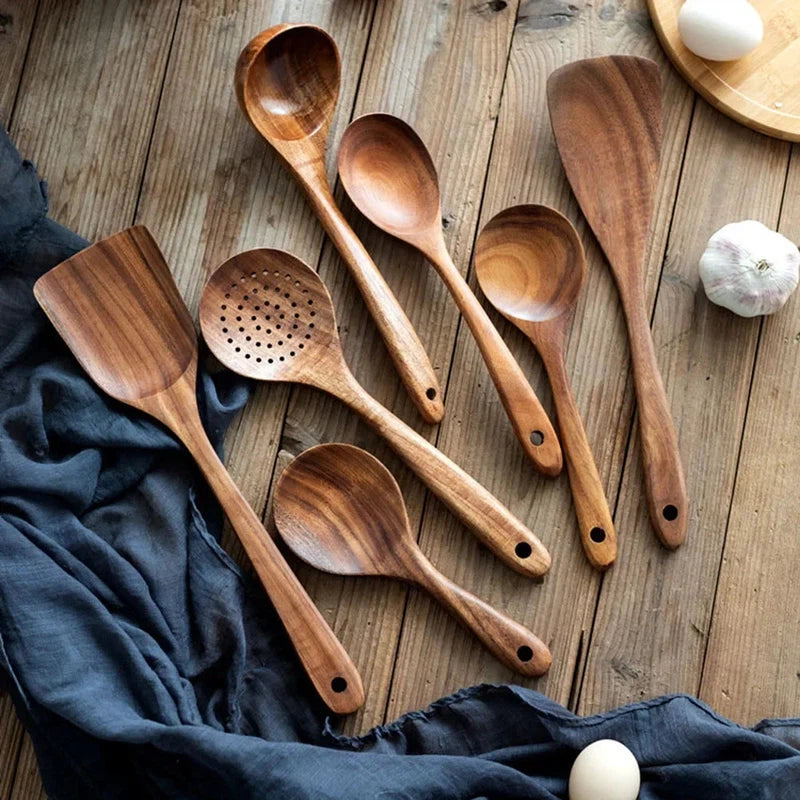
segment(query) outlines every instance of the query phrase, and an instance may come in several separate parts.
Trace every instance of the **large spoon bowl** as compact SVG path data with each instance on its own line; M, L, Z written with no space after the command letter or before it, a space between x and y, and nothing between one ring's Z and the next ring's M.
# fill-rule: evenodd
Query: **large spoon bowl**
M412 238L441 224L441 204L437 173L429 152L418 135L407 123L389 114L376 113L363 116L352 122L343 136L338 155L339 174L346 189L355 204L370 221L388 233L402 239Z
M563 215L552 209L541 205L521 205L501 211L483 229L476 245L475 266L481 289L495 308L512 321L545 322L572 311L586 279L585 257L582 245L573 226Z
M529 337L542 357L553 391L562 443L584 551L591 564L600 571L613 565L617 554L616 535L604 491L573 395L566 369L564 353L567 330L575 304L586 279L585 255L578 234L568 219L553 209L538 205L521 205L504 210L487 223L478 238L475 250L476 275L484 294L497 309Z

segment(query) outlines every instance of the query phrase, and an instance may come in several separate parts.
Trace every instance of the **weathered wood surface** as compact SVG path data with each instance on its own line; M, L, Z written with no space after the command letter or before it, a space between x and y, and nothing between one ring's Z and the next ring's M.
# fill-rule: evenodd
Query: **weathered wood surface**
M339 403L311 390L261 386L229 432L227 463L250 503L269 520L268 495L275 476L292 455L321 441L352 441L377 454L398 479L421 547L441 571L539 634L553 650L550 674L528 684L585 713L669 691L695 692L740 723L798 711L799 589L791 571L798 558L796 480L798 468L795 391L800 389L800 300L764 322L740 320L706 302L695 269L707 237L725 222L752 216L800 239L800 167L786 145L751 133L722 117L694 95L665 61L649 23L644 0L602 4L459 0L402 2L303 0L125 2L0 0L0 116L25 156L34 159L49 183L54 217L92 239L139 221L152 228L193 311L208 270L238 250L258 245L284 247L319 268L336 304L346 359L366 388L482 482L539 534L554 558L543 585L530 583L493 559L375 436ZM384 109L414 124L431 152L441 178L444 233L455 263L477 292L470 261L476 232L499 210L514 203L539 201L563 210L577 226L587 250L588 277L567 342L567 365L619 535L619 561L603 579L587 565L579 544L566 478L537 477L514 438L478 350L434 270L417 254L368 225L337 190L344 210L419 332L445 392L446 418L439 429L422 424L393 370L353 283L285 169L240 115L231 87L238 50L258 31L283 20L316 22L331 31L343 55L342 89L328 152L329 177L335 178L334 148L352 115ZM617 52L655 57L664 82L664 152L645 275L656 347L679 437L692 509L687 544L674 555L661 549L650 530L643 491L625 332L613 280L567 186L547 121L544 79L553 68L578 58ZM331 577L301 566L301 578L361 670L368 703L343 728L355 733L473 682L515 680L515 676L426 597L393 581ZM6 697L0 701L0 799L29 800L42 796L32 750ZM547 408L553 408L541 365L529 341L486 306Z

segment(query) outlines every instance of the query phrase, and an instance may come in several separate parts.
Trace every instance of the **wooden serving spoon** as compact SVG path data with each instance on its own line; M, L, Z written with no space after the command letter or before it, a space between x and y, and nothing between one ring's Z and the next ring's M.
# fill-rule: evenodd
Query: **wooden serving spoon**
M338 154L339 175L346 190L357 207L378 227L417 248L436 268L467 322L479 347L515 432L526 454L539 470L548 475L557 475L562 469L562 454L555 432L532 387L483 308L450 258L442 235L440 193L435 166L424 144L414 130L405 122L388 114L368 114L352 122L345 131Z
M414 583L425 589L480 639L495 656L512 669L527 676L540 676L550 668L551 652L540 639L521 625L455 584L435 569L421 551L413 536L400 488L391 473L374 457L360 448L345 444L323 444L307 450L293 460L281 475L274 492L274 512L276 527L289 548L300 558L320 570L341 575L366 575L391 577Z
M552 127L564 167L575 195L611 266L626 316L638 410L649 515L660 541L668 548L677 548L685 539L688 520L688 502L676 435L653 346L644 287L643 264L653 210L660 163L661 138L661 90L657 65L648 59L630 56L609 56L578 61L556 70L548 79L547 93Z
M34 286L35 297L77 359L100 388L114 398L147 413L164 423L188 448L225 511L289 635L305 669L324 702L336 713L352 713L364 703L364 691L360 676L346 652L305 591L258 518L234 484L206 436L198 412L196 394L197 341L194 326L160 250L146 228L137 226L116 234L76 254L41 277Z
M388 285L336 204L326 175L325 160L326 141L339 93L341 64L338 49L332 38L321 28L306 24L281 24L260 33L242 51L236 67L235 85L238 101L246 117L263 138L276 150L305 193L317 216L347 265L379 330L397 370L413 401L427 423L438 423L445 413L440 388L432 366L414 329Z
M242 252L222 264L211 276L201 298L199 316L203 336L217 359L235 372L258 380L294 382L309 385L334 395L363 417L383 437L430 488L497 555L516 570L530 576L541 576L548 570L551 558L538 539L482 486L427 441L371 397L355 379L345 362L338 336L332 300L317 273L294 256L279 250L259 249Z
M499 212L483 229L476 242L475 267L478 281L484 293L494 307L529 337L542 357L552 388L557 411L559 431L566 462L584 550L594 568L605 570L615 561L617 549L616 534L602 485L571 388L564 359L566 332L579 294L585 282L586 273L584 251L577 233L569 220L555 210L540 205L521 205Z

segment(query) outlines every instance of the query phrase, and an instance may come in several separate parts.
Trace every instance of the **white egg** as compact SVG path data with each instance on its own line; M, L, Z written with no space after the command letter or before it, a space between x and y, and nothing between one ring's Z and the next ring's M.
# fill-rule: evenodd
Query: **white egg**
M636 800L640 787L640 776L638 764L632 752L620 742L608 738L594 742L582 750L576 759L571 769L569 781L569 800Z
M715 61L728 61L741 58L755 49L763 40L764 26L758 11L746 0L687 0L681 8L678 18L678 26L681 39L688 49L702 58Z

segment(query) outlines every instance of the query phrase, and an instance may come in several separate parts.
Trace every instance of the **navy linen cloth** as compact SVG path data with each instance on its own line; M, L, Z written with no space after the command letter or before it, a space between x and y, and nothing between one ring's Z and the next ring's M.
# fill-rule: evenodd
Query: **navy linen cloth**
M87 243L47 218L46 191L30 163L22 161L4 133L0 139L0 670L35 746L47 793L58 800L97 798L433 798L566 798L568 773L577 751L598 738L616 738L632 749L642 768L642 800L800 799L800 720L766 721L752 730L732 724L687 695L667 697L580 719L536 692L513 686L481 686L465 690L355 740L335 736L263 593L245 579L216 542L221 519L204 483L179 444L156 423L103 395L87 378L36 305L31 289L37 277ZM217 445L227 423L247 399L246 386L233 376L201 374L198 391L204 422Z

